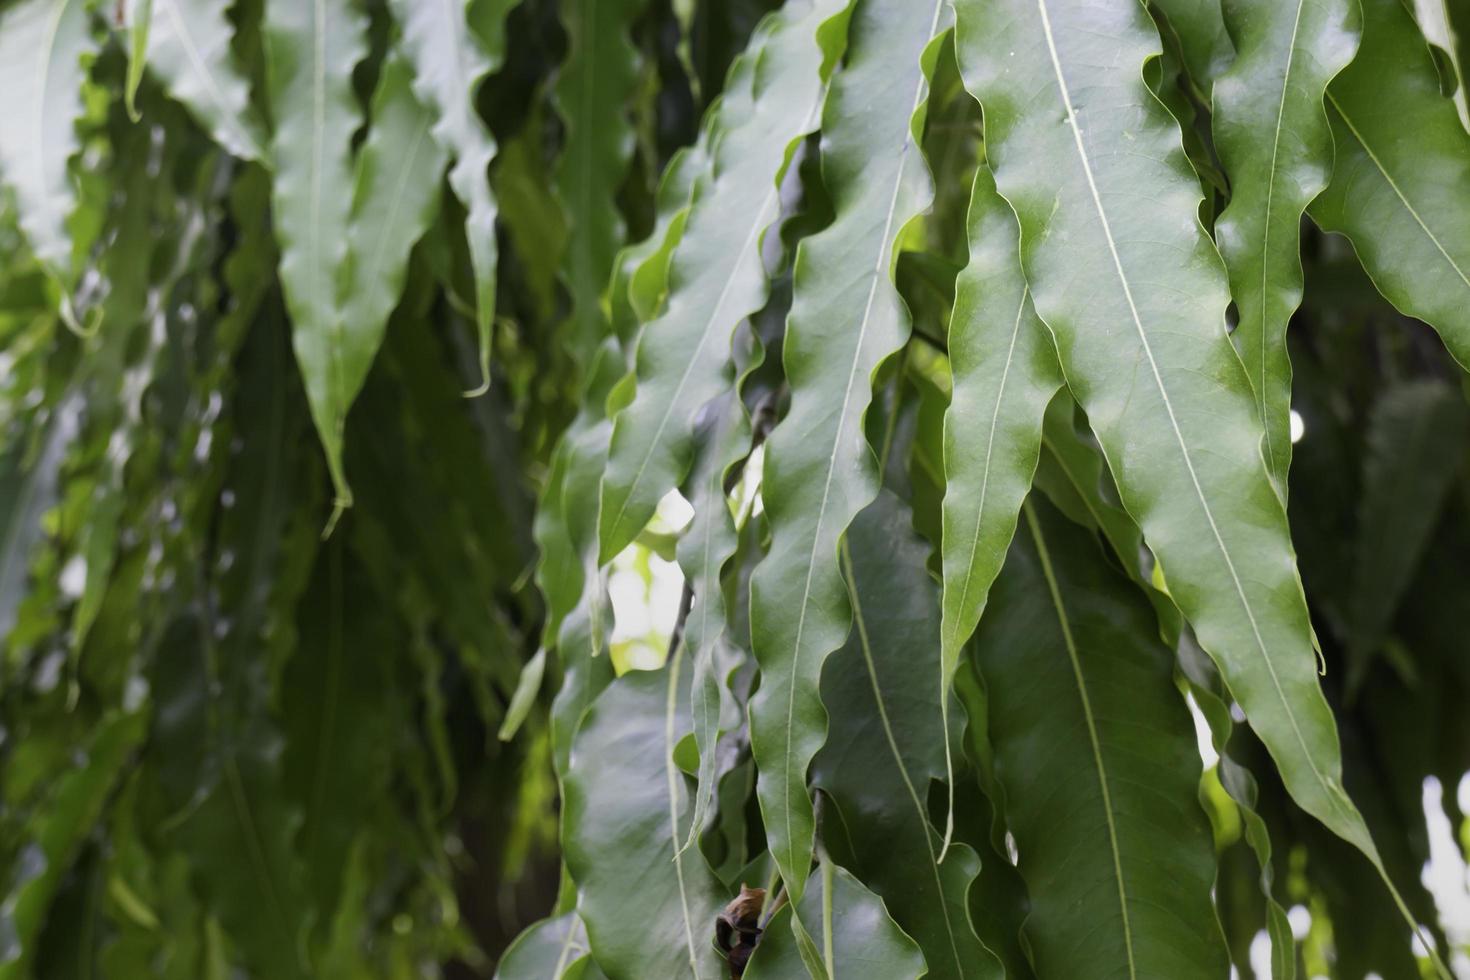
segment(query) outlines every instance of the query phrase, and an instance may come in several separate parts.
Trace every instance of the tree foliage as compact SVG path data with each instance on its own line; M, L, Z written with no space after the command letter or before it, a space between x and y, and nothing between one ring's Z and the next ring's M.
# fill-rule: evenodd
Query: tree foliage
M1445 977L1470 968L1464 792L1470 761L1470 144L1462 72L1470 56L1470 6L1458 0L3 0L0 10L0 704L0 977L345 977L654 978Z

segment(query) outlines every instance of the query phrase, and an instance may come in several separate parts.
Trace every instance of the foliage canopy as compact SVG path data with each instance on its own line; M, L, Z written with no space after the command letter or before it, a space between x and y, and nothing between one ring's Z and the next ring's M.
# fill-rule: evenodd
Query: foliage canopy
M1424 866L1463 867L1470 744L1470 296L1470 2L1430 0L12 0L0 9L0 977L146 977L790 978L1417 977L1470 968L1470 926Z

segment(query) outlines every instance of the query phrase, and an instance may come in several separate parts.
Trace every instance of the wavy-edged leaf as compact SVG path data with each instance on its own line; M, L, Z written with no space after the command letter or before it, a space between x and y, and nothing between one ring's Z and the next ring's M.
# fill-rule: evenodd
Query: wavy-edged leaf
M728 896L697 849L683 850L690 813L685 778L674 761L674 748L690 729L688 685L681 645L659 671L632 671L612 683L588 709L575 738L566 779L563 843L567 866L578 886L578 913L585 924L594 958L612 980L658 977L716 980L726 972L712 945L715 918Z
M1332 171L1333 145L1323 102L1329 81L1349 63L1357 48L1361 17L1356 0L1245 0L1225 6L1240 55L1214 88L1214 141L1230 181L1231 201L1216 222L1216 238L1226 265L1240 321L1232 335L1251 380L1265 433L1264 453L1275 482L1285 497L1291 450L1289 419L1292 374L1285 338L1289 318L1300 303L1304 287L1299 245L1301 220L1309 203L1326 187Z
M1209 825L1195 798L1200 769L1191 721L1172 681L1172 654L1157 638L1149 606L1106 563L1094 537L1069 523L1041 498L1025 504L1025 524L994 587L994 600L977 630L977 655L989 698L989 730L1008 820L1032 902L1024 929L1040 976L1111 977L1226 976L1230 961L1210 902L1215 870Z
M651 517L660 499L684 479L692 459L696 413L730 383L731 342L737 323L763 307L770 291L762 258L762 239L780 212L779 185L799 141L813 127L843 21L833 21L847 10L847 0L819 0L781 12L763 23L746 54L737 59L711 125L714 178L692 207L669 270L669 294L662 314L644 327L636 353L637 390L631 403L617 415L601 497L600 558L606 563L632 541Z
M1248 846L1254 853L1267 930L1271 941L1273 976L1278 980L1292 980L1295 968L1295 943L1286 911L1275 898L1271 838L1265 822L1257 811L1256 784L1252 774L1231 757L1230 739L1235 724L1230 711L1229 696L1213 663L1183 626L1177 607L1152 579L1152 559L1143 543L1142 534L1119 503L1116 488L1090 432L1079 424L1071 394L1063 391L1048 409L1043 438L1045 449L1036 484L1070 520L1096 530L1112 549L1128 575L1153 605L1160 637L1173 649L1196 702L1207 721L1219 759L1218 779L1237 806ZM1250 937L1259 931L1252 925Z
M946 778L944 717L935 711L932 678L940 657L938 604L927 574L928 547L912 530L912 512L891 492L885 491L853 521L844 545L844 567L851 591L855 630L846 647L831 657L822 676L822 699L831 716L827 743L813 761L812 782L835 802L852 855L843 862L888 904L895 921L922 947L931 978L1002 978L1002 967L977 937L968 916L968 894L981 866L971 847L956 843L940 864L941 837L930 824L927 799L930 782Z
M1162 567L1172 596L1213 658L1302 806L1372 858L1378 856L1366 826L1342 786L1340 750L1333 718L1316 682L1312 632L1284 513L1260 454L1261 430L1247 376L1225 332L1225 273L1195 214L1201 194L1170 115L1148 90L1139 69L1158 52L1157 37L1141 6L1084 4L1076 0L967 0L959 5L960 59L969 87L984 106L987 148L1000 190L1021 218L1023 263L1038 313L1055 335L1064 374L1096 433L1124 502ZM1127 133L1128 153L1100 142Z
M334 406L336 431L344 430L346 413L362 387L382 341L389 316L398 301L407 278L409 251L430 225L438 209L440 180L447 156L429 135L434 119L411 92L411 68L399 57L391 53L382 65L372 106L371 129L355 160L354 190L341 292L341 330L337 360L339 402Z
M0 176L15 192L19 223L34 253L53 275L70 281L72 246L66 222L77 204L78 194L69 171L69 158L80 148L75 128L83 113L84 57L94 49L84 0L26 0L12 5L0 18L0 91L6 92L7 110L0 113Z
M351 85L353 68L366 53L366 20L349 0L306 0L268 3L264 21L271 109L275 120L273 214L280 251L279 277L293 324L292 336L313 419L327 456L339 508L350 505L352 499L341 460L342 435L349 398L345 364L347 328L338 305L343 267L349 251L349 224L353 203L352 135L361 123L361 111Z
M488 386L491 331L495 315L497 246L495 228L497 209L489 181L488 168L496 152L495 140L475 108L475 95L483 79L498 66L503 56L504 35L503 22L510 0L391 0L390 7L402 30L400 45L415 72L413 91L434 116L433 138L453 160L448 182L466 211L465 232L474 273L476 323L479 336L482 386Z
M558 75L555 90L557 108L566 126L566 140L552 181L569 223L561 267L571 299L568 345L578 363L587 368L608 328L600 300L625 230L616 200L633 150L634 136L626 108L638 84L639 55L630 42L630 25L646 5L646 0L573 0L562 5L562 21L568 35L567 60Z
M184 104L221 146L237 157L270 165L266 138L250 102L249 81L234 62L230 44L234 33L225 5L209 0L130 0L127 16L136 45L142 39L143 52L135 48L130 55L129 78L145 64L173 98Z
M1362 679L1368 657L1376 653L1421 559L1452 485L1464 468L1465 456L1452 448L1470 445L1470 423L1462 394L1442 383L1422 380L1386 389L1373 408L1366 437L1357 539L1354 554L1348 638L1354 685Z
M750 451L751 429L737 393L733 390L704 407L709 419L703 425L689 482L690 501L695 514L677 547L677 560L692 590L692 603L683 625L683 641L691 657L691 721L699 762L690 827L690 843L704 827L706 814L716 787L717 748L724 733L740 724L741 713L729 686L730 675L741 659L727 632L727 611L721 580L723 568L738 548L738 533L729 508L726 486L728 468Z
M884 903L846 870L827 864L813 873L798 907L801 923L811 923L815 930L808 941L820 948L801 951L802 937L789 905L783 905L772 917L744 973L745 980L790 980L806 974L820 980L913 980L926 974L924 957L917 945L892 919ZM819 960L814 964L809 961L814 954Z
M1327 98L1337 153L1331 182L1308 211L1320 228L1347 236L1381 294L1405 314L1424 320L1437 330L1455 361L1470 370L1470 207L1470 134L1463 128L1452 102L1442 96L1432 57L1411 16L1397 0L1363 0L1363 41L1357 58L1329 86Z
M981 618L990 585L1002 566L1037 465L1046 406L1063 382L1054 347L1034 310L1019 263L1019 236L1014 214L997 192L991 170L981 165L973 182L968 221L969 263L957 278L954 308L949 323L948 348L953 376L953 391L944 422L944 480L942 552L943 580L940 681L941 706L947 719L950 691L962 648ZM945 739L947 771L953 771L946 726L938 733Z
M851 520L877 493L876 459L865 438L862 420L871 401L872 374L904 341L910 324L891 278L898 237L912 217L925 207L932 192L917 141L927 87L926 54L949 9L943 0L915 7L896 0L878 0L860 7L852 17L845 67L832 83L824 110L822 171L836 214L828 229L800 243L795 261L793 302L782 354L792 395L789 413L776 427L767 446L762 495L772 531L772 549L751 578L752 641L763 679L750 705L752 747L759 771L758 793L771 851L793 896L800 898L811 863L815 820L806 787L806 767L825 737L826 718L817 689L823 660L845 641L851 621L837 554L839 540ZM872 146L891 148L874 155Z

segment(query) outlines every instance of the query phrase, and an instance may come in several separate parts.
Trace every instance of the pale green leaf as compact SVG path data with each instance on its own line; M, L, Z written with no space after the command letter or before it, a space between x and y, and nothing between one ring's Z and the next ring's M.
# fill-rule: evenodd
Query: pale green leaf
M274 1L267 5L265 25L270 101L275 122L273 212L280 249L279 275L293 324L292 338L314 421L326 453L340 510L352 501L340 457L349 391L344 365L346 325L337 302L349 246L348 235L353 200L352 135L361 122L361 111L352 88L352 71L366 51L366 20L349 0Z
M1213 121L1215 143L1230 182L1231 202L1217 220L1216 235L1240 318L1233 337L1252 383L1265 434L1264 455L1284 498L1291 451L1289 417L1292 373L1286 345L1287 323L1303 297L1303 276L1300 255L1300 224L1308 203L1326 187L1332 168L1332 139L1323 102L1328 83L1354 57L1361 21L1357 0L1248 0L1225 7L1240 54L1215 87Z
M922 11L898 0L877 0L859 7L852 18L845 67L834 79L824 108L822 174L836 214L828 229L800 243L795 262L794 289L783 354L791 395L790 411L776 427L767 446L762 495L772 531L772 547L751 582L752 639L763 680L750 705L752 750L760 773L757 788L770 848L790 892L799 899L811 864L815 824L806 786L806 767L825 737L826 719L817 688L823 660L846 640L851 620L836 550L848 523L877 493L876 459L864 436L862 420L872 399L872 374L905 340L910 323L891 279L898 237L912 217L928 205L931 189L917 141L927 87L926 52L949 10L943 0L924 4ZM873 145L890 148L874 156Z
M1464 367L1470 368L1470 207L1470 134L1463 128L1453 104L1442 96L1431 53L1409 14L1397 0L1363 0L1363 42L1356 60L1334 80L1328 91L1329 116L1336 145L1336 160L1330 184L1309 210L1314 221L1324 229L1346 235L1381 294L1405 314L1424 320L1438 331L1451 355Z
M129 93L135 90L134 76L146 65L173 98L184 104L221 146L239 158L270 164L266 138L251 106L248 80L235 64L231 50L232 28L225 5L209 0L131 0L128 12L134 44L129 66Z
M503 954L494 974L495 980L561 980L570 976L569 968L587 955L587 942L583 925L575 912L568 912L558 916L538 921L523 931Z
M761 253L764 234L780 212L779 184L798 142L815 124L824 85L823 64L831 59L818 35L829 20L845 11L847 0L822 0L779 13L760 27L748 53L736 61L710 128L715 178L693 204L669 270L669 294L661 315L645 326L638 343L636 358L637 390L633 401L617 416L601 498L600 549L604 563L621 551L647 523L661 498L683 480L692 459L697 410L729 385L731 344L736 324L765 305L769 290Z
M475 280L475 311L480 347L481 387L488 387L491 332L495 316L497 246L495 228L497 209L489 181L488 168L496 152L495 140L476 110L475 97L482 81L503 60L503 21L510 0L391 0L390 7L402 31L400 45L415 73L414 93L436 118L431 134L440 147L454 159L448 182L467 212L465 229Z
M14 190L19 221L33 251L52 274L70 282L72 246L66 222L77 205L78 194L69 169L69 158L80 149L75 127L83 113L82 86L87 73L82 60L94 50L84 0L24 0L9 7L0 18L0 92L4 92L8 108L0 114L0 177Z
M336 359L338 401L335 422L341 432L347 411L361 389L383 339L389 316L399 299L407 277L409 252L431 223L438 209L441 176L446 156L429 135L434 120L415 97L410 87L411 71L402 59L392 54L384 61L373 101L370 131L355 159L354 190L340 302L341 324Z

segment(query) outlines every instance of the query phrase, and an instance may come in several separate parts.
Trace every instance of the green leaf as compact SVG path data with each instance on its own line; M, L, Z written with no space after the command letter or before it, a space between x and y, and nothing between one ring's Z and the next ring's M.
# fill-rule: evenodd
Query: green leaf
M1356 51L1361 19L1357 0L1249 0L1225 5L1239 51L1236 61L1214 87L1214 140L1230 182L1231 200L1216 224L1216 236L1240 316L1233 337L1252 384L1265 433L1264 454L1276 484L1285 497L1291 453L1290 427L1291 369L1285 338L1288 322L1303 297L1303 275L1300 257L1300 225L1307 206L1327 185L1332 170L1333 146L1323 102L1329 81L1348 64Z
M630 25L646 5L646 0L576 0L562 5L562 21L568 36L567 59L556 80L556 105L566 126L566 139L552 181L570 224L561 266L572 304L567 331L569 348L580 365L588 366L608 328L600 297L611 273L625 227L616 201L633 151L634 139L626 108L638 85L639 55L629 41Z
M1020 217L1023 264L1037 311L1054 334L1068 385L1089 417L1127 507L1162 567L1171 593L1275 759L1293 796L1303 807L1374 860L1378 855L1365 824L1341 785L1341 756L1333 719L1316 681L1312 631L1282 508L1260 455L1261 430L1247 376L1225 332L1226 289L1223 268L1196 216L1200 188L1183 155L1174 121L1148 90L1139 69L1158 52L1156 36L1141 7L1084 5L1077 0L967 2L959 6L960 65L985 111L987 148L1000 190ZM1127 154L1098 142L1120 134L1130 139Z
M1452 486L1464 469L1465 457L1450 448L1470 445L1470 417L1461 394L1439 382L1421 381L1402 384L1385 390L1372 409L1366 439L1350 609L1351 622L1346 624L1354 687L1361 681L1370 656L1377 653L1397 609L1419 565Z
M692 603L683 624L683 640L691 659L691 719L699 763L688 846L704 828L708 808L716 788L717 749L723 734L741 725L743 714L729 686L730 676L742 658L727 633L728 619L721 579L723 569L738 548L738 534L725 491L728 469L751 450L751 428L737 393L732 391L705 406L710 420L701 428L688 487L694 515L677 547L677 560L692 591Z
M851 22L846 65L832 83L823 113L823 177L835 207L835 220L825 231L801 242L795 262L793 302L782 354L791 391L791 410L775 428L767 447L762 495L771 526L772 546L751 582L752 639L763 680L750 705L752 747L760 775L757 789L770 847L792 896L800 898L811 862L815 821L806 788L806 767L825 737L826 718L817 689L823 660L845 641L851 622L836 549L847 524L877 493L876 460L864 437L862 419L871 400L871 378L881 363L903 344L910 323L891 280L898 239L910 219L926 206L931 191L917 141L922 126L929 42L939 32L949 7L939 0L919 11L897 0L878 0L860 7ZM875 157L868 148L875 145L891 148Z
M1329 116L1336 145L1336 160L1331 182L1309 211L1314 221L1325 230L1346 235L1381 294L1401 312L1425 321L1437 330L1450 353L1461 366L1470 368L1470 211L1463 204L1470 196L1470 139L1450 101L1442 96L1432 58L1410 15L1397 0L1363 0L1363 44L1357 57L1328 89Z
M500 741L508 741L512 739L529 714L541 687L545 671L546 652L544 646L525 664L497 735Z
M130 101L144 66L157 77L169 94L187 107L220 145L237 157L269 165L268 145L251 104L248 80L236 65L230 48L234 31L225 5L209 0L130 0L127 14L132 33L128 89Z
M585 931L579 918L574 911L538 921L522 932L504 953L494 975L495 980L561 980L569 975L569 967L584 957L587 950Z
M53 276L70 282L73 246L66 224L78 202L78 192L69 171L69 159L80 149L75 127L83 114L82 87L87 74L82 59L93 51L85 0L24 0L9 7L0 18L0 86L10 107L0 115L0 176L14 190L20 226L29 241L32 251Z
M365 20L349 0L312 0L298 3L268 3L265 24L270 102L275 122L273 212L280 249L279 277L293 324L293 342L315 424L325 450L336 493L336 510L350 506L352 499L341 460L343 429L350 398L345 366L347 325L338 306L343 270L349 251L349 229L353 202L352 135L362 120L352 84L353 68L366 53Z
M422 107L411 90L411 70L402 59L391 53L384 61L373 100L371 129L355 160L354 187L347 252L340 291L340 331L336 361L338 402L333 420L336 432L343 432L348 409L360 391L382 341L389 317L404 290L410 250L431 224L438 209L440 186L446 155L429 136L434 117Z
M33 553L43 536L42 516L56 504L63 456L78 431L81 400L74 393L49 410L49 417L31 438L21 433L7 436L8 447L0 458L0 637L10 638L20 606L28 591Z
M1236 52L1221 9L1230 7L1230 3L1219 0L1153 0L1154 4L1162 11L1179 39L1185 65L1192 79L1207 94L1214 80L1231 65Z
M1229 960L1210 900L1215 871L1209 826L1195 798L1200 766L1189 716L1172 682L1172 653L1157 640L1150 608L1127 582L1108 567L1094 537L1067 522L1042 498L1025 505L1026 528L1017 538L977 635L977 659L989 696L989 730L1008 820L1032 901L1024 930L1040 976L1152 977L1228 975Z
M566 776L563 844L567 865L579 889L578 912L585 923L593 956L612 980L658 977L716 980L725 972L712 946L715 918L725 901L724 889L697 849L683 850L690 810L685 778L673 761L674 746L690 729L688 682L682 675L682 645L660 671L632 671L612 683L587 710L573 744L570 769Z
M789 980L802 976L804 971L817 980L911 980L926 975L925 960L916 943L895 924L882 901L846 870L828 865L816 871L799 904L800 922L822 925L810 941L821 945L817 970L811 970L810 956L799 951L799 927L789 905L783 905L771 919L744 973L744 980Z
M813 783L835 802L853 856L844 863L888 903L895 921L922 947L932 978L1002 978L1001 965L976 936L968 915L968 893L981 867L976 853L965 844L956 844L940 864L941 836L930 826L927 798L930 782L946 778L944 751L947 716L934 711L933 672L939 661L937 601L926 574L928 547L912 530L912 512L887 490L854 520L844 545L844 563L856 628L846 647L830 658L822 677L822 699L831 717L828 741L813 761Z
M510 0L391 0L389 5L402 30L401 47L415 73L413 91L434 116L433 139L454 160L448 182L467 213L465 231L475 278L475 307L480 346L481 390L488 387L491 331L495 316L497 246L495 230L497 207L489 184L488 168L496 152L495 140L476 110L475 97L482 81L502 61L504 41L503 21Z
M607 472L603 478L599 527L601 561L608 562L634 538L651 517L661 498L683 480L692 459L697 410L730 385L731 341L737 324L763 307L770 291L762 258L762 239L780 212L779 186L797 144L814 127L830 60L829 22L846 11L847 0L821 0L763 21L746 54L737 59L709 130L714 153L710 185L693 204L669 270L669 295L662 314L642 329L636 353L637 390L633 401L616 416Z
M948 731L949 695L962 647L981 618L990 585L1000 570L1037 465L1046 406L1063 382L1053 346L1033 307L1019 264L1019 237L1014 214L997 192L991 171L983 165L976 172L969 209L970 262L958 277L948 339L954 390L944 419L943 580L940 700L946 722L939 733L946 745L946 772L953 783L953 768ZM952 828L952 814L945 835L947 844Z

